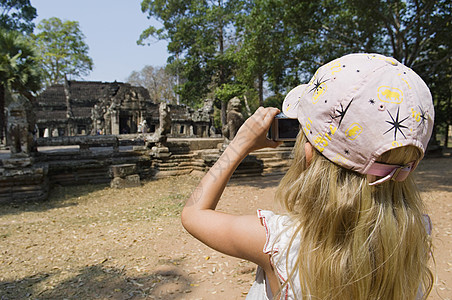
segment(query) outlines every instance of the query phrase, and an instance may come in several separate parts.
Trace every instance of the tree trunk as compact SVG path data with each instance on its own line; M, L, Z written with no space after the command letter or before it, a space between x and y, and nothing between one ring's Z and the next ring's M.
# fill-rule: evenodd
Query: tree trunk
M227 124L227 102L222 101L221 106L221 118L222 124L223 126ZM225 82L224 69L223 63L220 63L219 70L219 84L220 88ZM220 25L220 30L219 37L220 35L219 44L220 55L222 56L224 51L223 36L223 29Z
M446 122L446 126L445 141L444 148L448 149L449 137L449 129L451 125L450 120L450 119L447 121ZM449 117L449 119L452 112L452 99L449 95L448 103L447 101L447 106L446 115L450 116Z
M6 135L5 113L5 87L2 85L0 85L0 143L4 141L3 140Z
M259 75L258 82L258 86L259 102L259 106L263 106L264 105L263 92L263 81L264 83L263 76L261 75Z
M221 118L222 126L226 125L227 123L227 103L223 101L221 103Z
M244 95L244 98L245 106L248 116L251 116L252 115L249 105L249 103L248 103L246 95Z
M218 35L219 51L219 55L223 60L224 50L224 33L223 22L222 17L219 18L218 29ZM221 116L222 126L225 126L227 123L227 102L222 101L221 106ZM222 86L226 82L224 66L222 61L219 66L219 81L218 86ZM222 7L222 1L220 0L218 2L218 7Z
M450 125L448 124L446 124L446 130L445 139L444 148L446 149L448 148L449 138L449 131Z

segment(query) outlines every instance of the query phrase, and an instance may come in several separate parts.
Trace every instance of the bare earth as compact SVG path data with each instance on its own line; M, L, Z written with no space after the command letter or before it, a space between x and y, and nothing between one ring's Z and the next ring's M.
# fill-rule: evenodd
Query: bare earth
M244 299L253 281L255 266L248 262L223 255L207 248L185 232L180 223L179 214L185 200L200 180L199 176L191 175L146 182L139 188L115 190L105 186L59 187L53 189L49 200L43 203L0 205L0 299L228 299ZM425 159L418 169L418 178L434 227L433 233L436 280L434 290L428 299L452 299L452 157ZM274 193L280 177L233 179L226 189L219 206L221 210L239 214L254 214L257 208L279 210L273 200Z

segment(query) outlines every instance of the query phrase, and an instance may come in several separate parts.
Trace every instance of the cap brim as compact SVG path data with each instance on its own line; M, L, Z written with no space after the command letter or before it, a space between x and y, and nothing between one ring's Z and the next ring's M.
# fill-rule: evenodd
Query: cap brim
M297 118L298 104L308 84L301 84L290 91L286 96L283 102L282 107L282 111L287 117L292 118Z

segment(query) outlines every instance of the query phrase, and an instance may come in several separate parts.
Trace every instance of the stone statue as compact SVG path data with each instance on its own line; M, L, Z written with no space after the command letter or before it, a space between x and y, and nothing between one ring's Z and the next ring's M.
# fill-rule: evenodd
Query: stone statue
M8 120L7 129L9 145L10 145L11 156L14 157L31 156L29 155L37 149L34 141L33 134L35 129L36 119L31 102L23 96L19 95L17 96L13 96L13 100L8 109Z
M102 109L99 105L95 104L91 111L92 129L92 130L91 134L94 135L98 133L102 126Z
M243 116L241 112L241 100L237 97L235 97L228 102L227 111L227 124L223 126L223 134L226 139L230 141L234 138L237 132L241 126L244 122Z
M160 134L165 136L171 132L171 123L170 110L167 104L165 103L160 103L159 108L159 126L158 131L160 131Z
M166 146L167 136L171 131L171 122L170 109L166 103L160 103L159 108L159 127L152 136L148 136L145 141L147 148L151 148L152 155L156 157L161 158L169 157L171 154L168 147Z
M168 105L165 103L160 103L159 108L159 126L153 135L148 137L146 140L148 145L155 145L156 143L160 146L162 146L166 143L167 139L167 135L171 132L171 120L170 111Z
M112 135L112 123L111 125L112 119L112 114L117 113L115 112L116 108L116 104L115 101L112 101L111 105L108 107L103 115L104 123L104 134L110 135L111 133Z

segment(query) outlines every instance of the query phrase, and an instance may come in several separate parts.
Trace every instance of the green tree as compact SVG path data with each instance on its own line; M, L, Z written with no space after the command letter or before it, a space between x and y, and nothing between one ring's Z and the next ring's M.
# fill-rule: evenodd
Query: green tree
M29 0L0 0L0 28L7 30L16 30L25 33L32 33L35 25L32 21L37 15L36 9L31 5Z
M274 2L281 14L282 26L286 36L282 41L287 46L282 50L286 52L284 69L282 79L276 82L278 89L273 88L277 94L293 87L302 82L307 82L318 67L333 59L352 52L381 52L384 41L381 34L381 22L375 23L371 16L375 4L371 1L367 4L363 1L363 7L359 7L350 0L331 0L318 2L306 1L283 1L269 0Z
M89 74L93 67L93 61L88 55L89 46L84 41L85 37L81 30L77 21L62 21L58 18L43 19L37 26L38 32L34 37L40 53L42 69L45 75L45 80L48 85L64 82L65 75L75 78L80 78Z
M415 63L415 70L423 76L430 88L432 93L435 107L435 118L434 137L439 134L444 136L445 147L448 147L448 131L452 123L452 50L452 17L450 13L452 10L452 3L449 1L438 1L430 16L430 22L429 26L433 28L434 34L425 42L424 51L420 54L423 59L419 59Z
M429 84L434 98L438 100L438 75L450 73L450 65L451 51L450 44L452 39L450 27L451 21L451 2L446 0L427 0L423 1L409 0L386 1L378 0L330 0L317 3L306 1L292 1L275 2L282 3L285 13L283 19L285 28L296 43L290 43L290 51L288 67L285 71L285 77L289 87L293 87L291 78L302 77L309 77L318 66L344 54L352 52L376 52L392 56L418 73ZM435 109L443 112L447 104L440 107L438 103L448 102L444 100L439 102L435 100ZM445 76L441 75L442 89L450 87ZM435 126L447 121L439 118ZM448 93L441 91L442 98Z
M195 107L208 93L213 94L216 88L229 82L232 76L232 66L234 62L228 52L229 46L234 44L232 40L234 33L233 19L240 9L242 1L235 0L223 1L225 0L207 1L200 0L184 1L143 0L141 4L142 11L155 18L163 24L162 29L151 26L142 33L137 43L144 44L148 38L164 39L168 41L168 50L172 55L169 60L170 65L176 65L175 69L181 80L177 91L181 96L182 101ZM225 123L226 113L226 104L221 102L222 119Z
M452 33L451 28L452 14L452 3L446 0L406 1L378 1L350 0L349 5L357 7L359 12L371 5L372 9L365 12L365 17L370 23L374 23L378 29L377 39L380 43L378 50L395 58L415 71L426 81L430 88L433 96L437 116L435 124L435 132L444 131L451 122L451 109L450 103L451 88L450 79L452 51L451 47ZM361 32L371 35L370 31L362 28ZM437 135L433 135L434 140Z
M273 79L270 75L270 70L273 70L282 65L277 63L284 59L284 53L278 53L282 55L275 55L274 46L280 41L279 34L281 32L276 15L270 7L274 8L269 1L261 0L256 1L248 2L237 23L240 40L239 50L237 55L238 63L237 77L247 84L250 88L257 89L259 105L264 106L264 82ZM281 75L283 68L279 68ZM276 49L280 49L277 45Z
M40 88L41 80L41 76L34 49L26 38L16 31L6 31L0 28L0 140L3 139L5 132L5 95L9 92L17 92L25 96L30 100L34 99L32 92L37 92Z
M413 69L424 78L431 88L435 100L440 123L450 124L449 102L450 85L446 74L450 74L451 42L451 2L446 0L397 0L393 1L371 0L328 0L317 2L302 0L205 1L201 0L185 1L159 1L142 0L142 10L163 23L162 28L149 27L140 37L141 44L150 37L169 40L168 51L173 54L169 61L181 78L178 90L186 104L196 104L206 95L215 95L218 103L222 103L225 109L226 96L239 89L245 93L256 89L260 105L263 103L264 87L268 87L278 97L301 82L306 82L318 67L335 58L351 52L376 52L392 56Z

